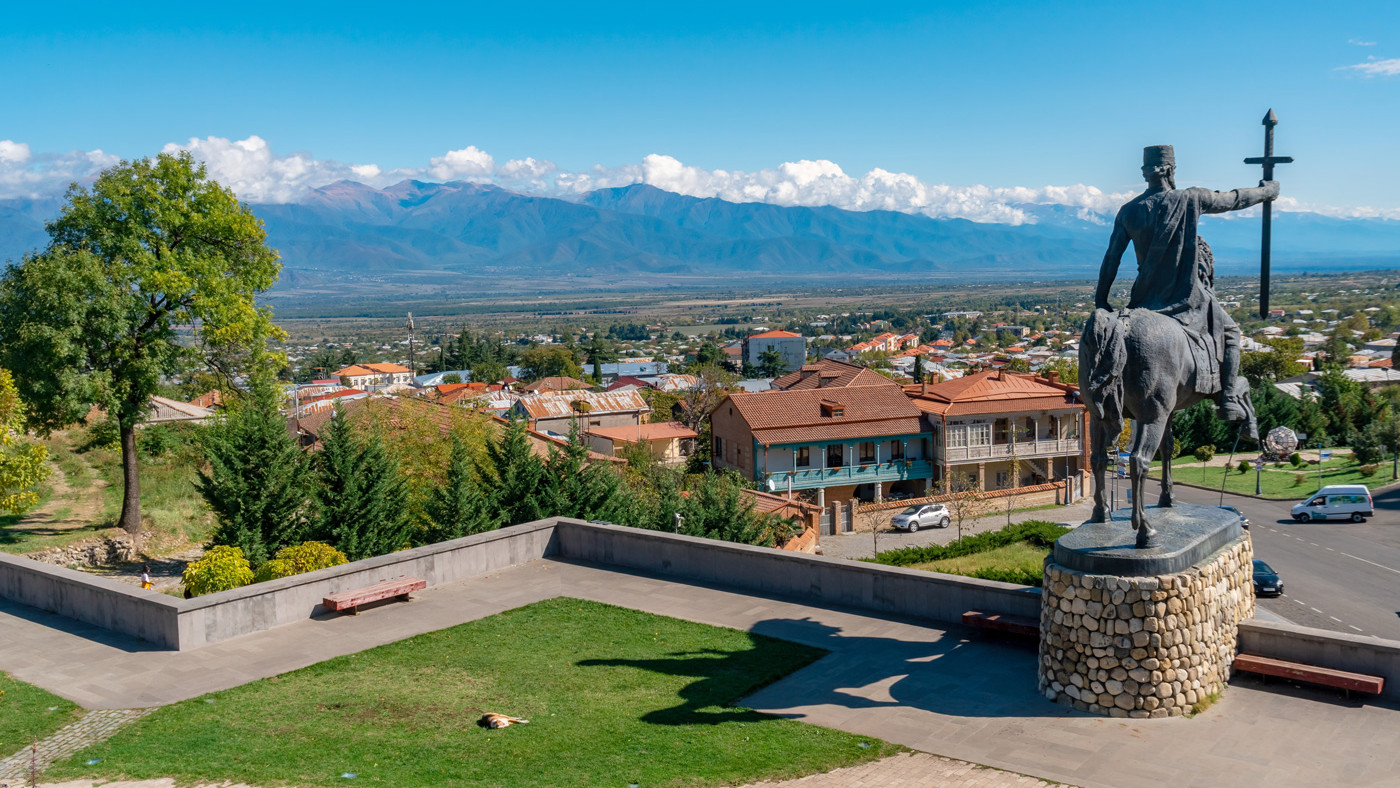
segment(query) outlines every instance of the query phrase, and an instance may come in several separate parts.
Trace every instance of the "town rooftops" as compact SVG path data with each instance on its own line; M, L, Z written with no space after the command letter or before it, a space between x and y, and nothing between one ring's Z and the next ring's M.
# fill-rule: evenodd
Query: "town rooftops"
M340 377L349 376L361 376L383 374L408 373L409 369L400 365L391 363L365 363L351 365L336 371L335 375Z
M651 409L636 391L595 392L576 390L556 393L545 393L520 398L517 404L530 419L550 419L574 416L584 412L592 414L638 412L646 412ZM576 401L588 404L582 409L575 405Z
M653 422L634 426L628 425L613 427L597 427L586 429L587 433L619 442L635 443L639 441L649 441L695 438L699 434L679 422Z
M733 407L749 426L758 442L763 445L874 437L917 433L921 431L920 411L896 384L880 386L864 386L839 389L809 389L730 394L717 408Z
M749 335L748 339L781 338L801 338L802 334L781 330L771 330L763 332Z
M946 416L1012 412L1020 410L1045 410L1069 407L1083 408L1076 386L1059 382L1057 373L1051 372L1048 378L999 370L975 373L937 384L916 384L903 387L903 391L922 412Z
M549 376L533 382L524 387L525 391L536 392L558 392L589 388L591 384L573 377L563 376Z
M850 387L854 386L893 385L889 379L878 373L866 368L829 359L822 359L816 363L805 365L796 371L787 374L773 380L771 385L773 389L792 390Z

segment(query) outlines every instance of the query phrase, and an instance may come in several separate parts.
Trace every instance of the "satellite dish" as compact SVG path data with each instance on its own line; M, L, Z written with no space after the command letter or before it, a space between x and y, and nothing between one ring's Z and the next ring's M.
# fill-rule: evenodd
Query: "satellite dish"
M767 481L766 486L768 491L772 492L776 491L777 487L775 480L770 477Z

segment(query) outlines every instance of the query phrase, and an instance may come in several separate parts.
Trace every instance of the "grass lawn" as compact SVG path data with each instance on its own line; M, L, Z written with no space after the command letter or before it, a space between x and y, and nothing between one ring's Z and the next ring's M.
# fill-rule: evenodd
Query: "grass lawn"
M14 754L37 738L42 739L81 716L82 710L73 703L33 686L19 681L0 671L0 760Z
M1301 499L1318 490L1319 471L1317 465L1305 465L1299 470L1286 463L1278 470L1267 464L1261 473L1260 480L1262 497L1285 500ZM1173 480L1219 489L1223 475L1226 479L1226 492L1253 495L1255 490L1255 474L1253 470L1241 475L1236 468L1208 467L1204 471L1199 467L1178 467L1173 465ZM1323 463L1321 467L1321 484L1363 484L1373 488L1391 483L1390 464L1382 464L1373 476L1364 478L1359 471L1360 465L1349 458L1334 458ZM1156 464L1151 475L1160 479L1160 465ZM1304 477L1302 483L1298 483L1299 473Z
M1051 552L1048 548L1034 546L1024 541L1020 541L984 552L910 565L914 569L976 577L976 572L990 570L1000 572L1025 572L1035 575L1042 574L1044 558Z
M590 602L560 598L314 665L304 669L166 707L49 771L48 779L173 777L179 782L239 780L254 785L342 786L353 782L401 786L666 786L737 785L765 778L785 778L860 763L899 751L896 745L734 707L736 699L817 659L824 652L807 646ZM487 710L527 718L532 724L497 730L478 728L477 720Z
M177 446L165 456L153 458L142 453L139 464L142 518L152 535L144 549L149 553L158 553L206 542L212 534L214 523L212 514L194 486L202 459L193 444L185 443ZM82 457L106 480L104 516L108 522L115 523L120 517L123 489L121 454L118 448L91 448ZM186 440L190 440L194 430L188 426L174 428Z

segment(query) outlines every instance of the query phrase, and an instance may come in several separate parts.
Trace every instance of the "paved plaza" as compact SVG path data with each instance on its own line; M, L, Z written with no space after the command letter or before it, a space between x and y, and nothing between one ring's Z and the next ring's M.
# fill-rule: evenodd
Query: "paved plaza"
M1167 782L1177 788L1229 785L1308 786L1376 786L1400 784L1400 716L1393 707L1370 700L1346 700L1338 693L1237 680L1218 705L1192 719L1120 720L1080 714L1049 703L1036 693L1033 646L985 638L952 626L943 629L853 611L825 608L548 558L461 583L428 589L412 603L377 606L358 615L313 619L181 653L156 650L136 641L9 603L0 603L0 668L91 709L127 709L162 705L563 594L810 644L832 653L754 694L744 704L763 711L896 742L922 752L1088 788ZM874 776L869 782L808 782L811 787L892 783ZM949 782L953 785L1012 785L1017 783Z

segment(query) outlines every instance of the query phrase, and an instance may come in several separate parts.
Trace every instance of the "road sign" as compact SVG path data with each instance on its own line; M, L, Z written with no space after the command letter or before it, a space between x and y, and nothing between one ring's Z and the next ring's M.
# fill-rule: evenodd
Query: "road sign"
M1332 452L1329 450L1325 450L1320 453L1321 459L1325 461L1332 457Z

